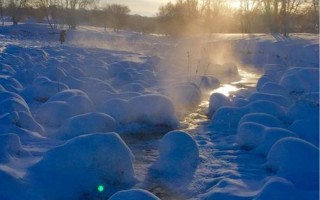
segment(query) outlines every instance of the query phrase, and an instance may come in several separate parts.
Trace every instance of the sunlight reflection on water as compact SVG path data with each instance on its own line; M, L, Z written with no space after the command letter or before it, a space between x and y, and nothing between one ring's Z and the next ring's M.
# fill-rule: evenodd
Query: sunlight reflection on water
M260 74L255 73L239 69L238 71L241 78L240 81L232 82L229 84L224 84L220 87L212 91L210 94L215 93L220 93L228 97L229 97L231 93L238 91L241 89L243 89L251 87L255 87L258 80L260 76Z

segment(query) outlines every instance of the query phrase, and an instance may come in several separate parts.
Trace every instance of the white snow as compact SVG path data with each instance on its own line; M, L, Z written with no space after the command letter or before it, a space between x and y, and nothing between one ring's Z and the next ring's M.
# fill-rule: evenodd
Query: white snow
M297 199L316 200L319 193L319 34L291 34L286 38L279 35L261 34L217 34L179 38L162 37L125 31L115 33L98 27L80 26L75 30L68 30L66 44L60 45L58 41L59 30L50 30L48 25L32 23L10 26L6 23L0 30L0 199L8 200L77 199L195 199L257 200L272 199ZM105 191L99 192L98 186L103 186Z
M151 193L145 190L139 189L129 189L131 190L126 190L120 191L116 193L109 198L109 200L160 200L160 199Z

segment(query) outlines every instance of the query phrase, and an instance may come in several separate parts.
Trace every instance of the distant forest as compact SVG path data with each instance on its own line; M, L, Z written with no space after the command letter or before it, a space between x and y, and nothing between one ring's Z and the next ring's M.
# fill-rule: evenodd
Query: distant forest
M27 20L31 20L43 23L48 23L52 29L59 29L63 26L73 29L80 25L87 25L100 26L106 28L111 28L115 31L124 30L130 30L145 33L163 34L167 35L176 36L217 33L282 33L285 37L289 33L300 32L319 33L319 0L239 0L240 4L239 8L233 8L224 0L178 0L166 4L160 7L155 17L148 17L136 15L130 15L130 9L127 5L113 4L109 4L101 7L98 0L0 0L0 19L3 26L5 21L11 21L14 25Z

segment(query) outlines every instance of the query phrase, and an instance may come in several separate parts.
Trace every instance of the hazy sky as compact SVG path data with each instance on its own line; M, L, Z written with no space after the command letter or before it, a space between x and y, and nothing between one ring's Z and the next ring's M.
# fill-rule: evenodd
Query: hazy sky
M171 0L100 0L101 4L107 4L105 3L114 4L112 3L123 4L129 6L130 10L131 10L131 14L138 14L146 16L155 16L157 12L160 5L163 5L170 1ZM173 2L175 2L175 0L171 1Z

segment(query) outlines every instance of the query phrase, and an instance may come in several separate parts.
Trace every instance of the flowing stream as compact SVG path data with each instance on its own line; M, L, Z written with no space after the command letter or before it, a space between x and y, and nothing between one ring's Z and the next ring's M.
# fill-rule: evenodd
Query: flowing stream
M206 114L209 104L208 100L210 95L207 95L201 103L190 113L185 116L180 122L182 126L181 130L188 132L194 137L199 147L201 162L196 173L193 181L190 185L188 191L183 192L174 190L174 188L168 188L155 180L149 175L148 169L156 160L158 156L157 146L160 139L161 139L161 134L151 138L145 138L127 139L125 140L135 156L134 169L139 182L140 182L136 187L146 189L156 194L160 198L168 200L173 199L177 200L182 199L187 199L201 192L201 188L203 185L201 179L205 179L206 173L210 173L211 163L212 159L205 159L209 156L206 154L210 153L210 148L215 149L208 145L208 139L204 139L206 136L205 132L207 131L210 120ZM229 96L240 90L247 90L251 91L255 89L255 86L260 75L244 70L239 70L240 77L239 81L222 84L219 88L215 89L211 93L217 92ZM212 140L209 143L214 145Z

